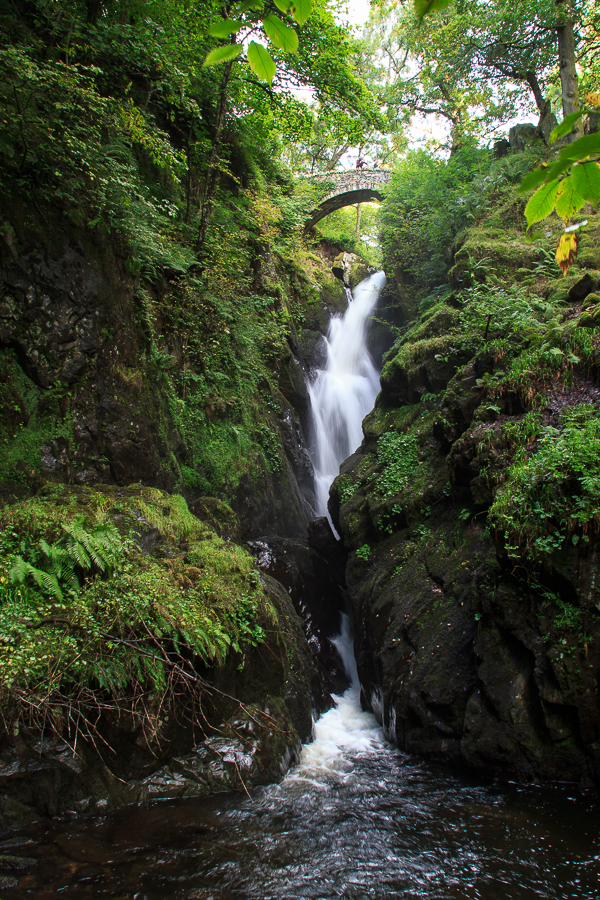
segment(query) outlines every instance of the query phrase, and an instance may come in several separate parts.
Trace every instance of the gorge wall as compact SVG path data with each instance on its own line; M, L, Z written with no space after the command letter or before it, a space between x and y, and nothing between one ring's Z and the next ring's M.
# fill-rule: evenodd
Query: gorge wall
M243 292L216 267L203 281L173 274L150 279L131 269L129 246L112 235L101 238L30 208L7 211L1 257L0 325L2 553L4 562L2 635L9 654L2 659L4 728L0 743L0 816L4 825L45 814L106 809L145 799L193 795L278 780L293 759L299 742L310 739L313 717L331 705L330 692L346 686L342 665L328 638L337 631L345 601L339 585L344 573L329 529L316 523L307 542L307 527L313 518L313 473L306 447L309 407L305 378L319 363L320 345L331 315L348 303L341 282L332 275L329 249L309 251L284 265L265 244L255 258L253 283ZM105 525L116 528L121 547L112 582L80 574L82 602L35 593L35 584L11 587L7 576L17 554L41 565L40 539L62 549L73 521L94 534ZM141 655L158 660L162 676L134 674ZM113 618L104 616L112 587L121 592ZM81 654L89 656L89 671L80 669ZM97 581L104 600L92 597Z
M329 509L351 555L346 575L354 609L355 644L365 706L375 711L401 749L503 778L569 780L589 785L600 780L600 596L597 589L598 569L599 334L596 325L600 287L599 224L590 209L590 230L581 237L579 264L564 279L556 265L540 265L561 227L556 221L548 232L545 252L523 241L522 200L510 190L457 239L445 276L451 284L426 295L398 263L394 275L399 308L420 308L385 357L376 409L365 419L363 446L344 463L332 489Z

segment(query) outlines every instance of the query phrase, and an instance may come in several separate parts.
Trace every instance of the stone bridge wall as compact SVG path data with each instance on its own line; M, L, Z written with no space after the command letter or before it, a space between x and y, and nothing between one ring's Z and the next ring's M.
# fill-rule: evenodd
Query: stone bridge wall
M391 180L392 173L388 171L363 169L361 170L349 170L339 173L320 173L311 177L310 181L320 183L331 184L331 189L312 213L305 224L305 229L309 230L320 220L334 211L343 207L376 200L380 202L383 198L382 188Z
M359 170L353 169L338 173L321 173L311 176L310 180L314 182L331 182L333 186L332 190L323 199L322 203L335 196L356 191L377 191L390 182L392 172L382 170L365 169Z

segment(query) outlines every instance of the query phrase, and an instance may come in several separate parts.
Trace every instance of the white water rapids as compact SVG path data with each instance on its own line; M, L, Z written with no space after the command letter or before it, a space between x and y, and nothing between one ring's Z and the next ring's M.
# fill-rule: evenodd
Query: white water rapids
M331 777L343 776L353 770L353 764L345 758L345 754L367 753L387 746L383 730L372 714L362 711L360 704L360 687L354 654L350 622L347 615L342 615L341 634L333 640L343 661L346 672L351 681L351 687L340 697L334 697L335 705L320 717L315 724L313 741L303 747L300 762L286 777L286 782L309 781L314 785L326 788Z
M379 389L379 378L365 341L367 322L385 282L385 273L379 272L366 279L355 288L354 295L343 317L331 319L327 344L327 363L309 386L313 420L313 463L315 474L316 513L320 516L328 515L327 504L330 485L339 472L340 464L357 449L362 439L362 420L372 408Z

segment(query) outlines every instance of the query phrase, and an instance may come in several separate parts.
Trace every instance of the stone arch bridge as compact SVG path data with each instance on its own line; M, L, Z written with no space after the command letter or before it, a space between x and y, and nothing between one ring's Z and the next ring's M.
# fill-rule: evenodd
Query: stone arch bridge
M353 169L335 173L323 173L311 176L310 180L314 183L322 183L331 187L330 191L313 212L305 224L305 229L309 230L320 220L336 210L343 207L376 200L380 202L383 198L382 190L391 178L391 172L382 170L367 169L357 170Z

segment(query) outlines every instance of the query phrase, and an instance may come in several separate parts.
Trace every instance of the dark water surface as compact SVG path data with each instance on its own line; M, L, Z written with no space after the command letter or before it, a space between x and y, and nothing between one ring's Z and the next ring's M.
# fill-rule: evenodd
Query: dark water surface
M242 794L161 803L124 810L112 815L30 827L26 834L34 843L7 851L38 858L38 863L19 879L19 887L1 894L7 900L17 897L54 898L114 898L144 900L266 900L273 898L349 898L481 898L487 900L538 898L600 898L600 807L596 796L587 796L570 787L485 787L401 753L387 745L373 717L359 711L351 690L336 708L317 722L317 740L304 752L302 762L280 785L255 791L250 799Z

